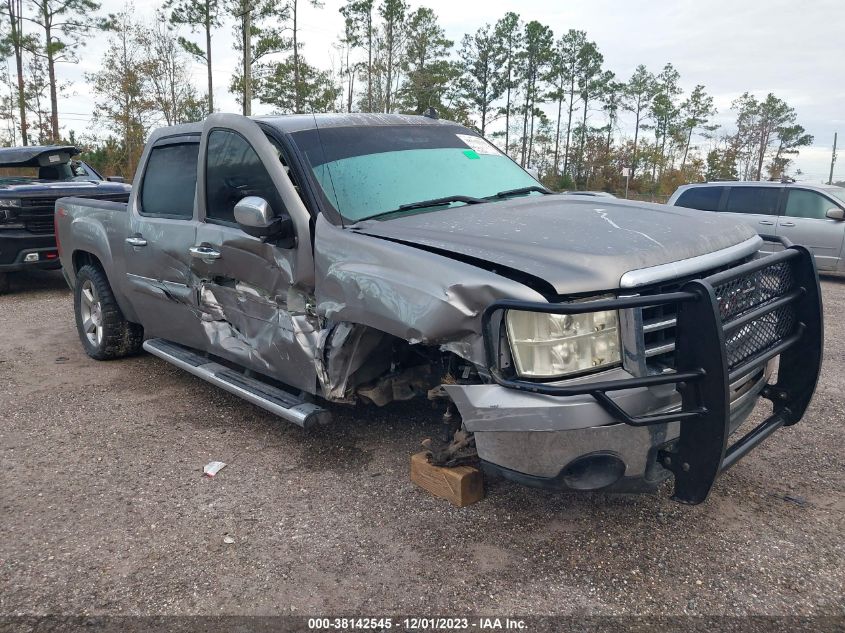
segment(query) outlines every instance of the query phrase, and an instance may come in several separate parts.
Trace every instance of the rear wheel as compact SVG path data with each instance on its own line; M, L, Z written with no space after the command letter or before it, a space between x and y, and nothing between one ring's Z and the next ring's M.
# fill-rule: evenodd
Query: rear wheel
M76 321L79 336L86 353L91 357L98 360L110 360L138 353L143 341L143 328L125 319L118 305L105 275L101 269L90 264L82 267L77 273L74 294L74 302Z
M8 273L0 273L0 294L3 294L9 291L10 285L9 277Z

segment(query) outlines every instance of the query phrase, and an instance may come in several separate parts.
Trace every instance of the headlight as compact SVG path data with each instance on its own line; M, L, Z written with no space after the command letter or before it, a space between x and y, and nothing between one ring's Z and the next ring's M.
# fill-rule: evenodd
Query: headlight
M604 368L621 362L617 311L604 311L567 315L558 315L546 313L509 310L506 315L507 332L518 374L523 377L552 378Z
M0 198L0 208L21 208L21 199L4 199Z

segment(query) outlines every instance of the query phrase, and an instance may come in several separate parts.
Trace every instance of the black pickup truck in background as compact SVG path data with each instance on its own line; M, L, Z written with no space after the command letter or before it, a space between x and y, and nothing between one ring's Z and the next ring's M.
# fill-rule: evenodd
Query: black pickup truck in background
M105 179L89 165L73 158L81 152L76 147L56 145L0 148L0 294L9 289L9 273L31 268L51 269L60 267L54 230L54 205L57 198L68 196L127 202L131 187L119 179Z

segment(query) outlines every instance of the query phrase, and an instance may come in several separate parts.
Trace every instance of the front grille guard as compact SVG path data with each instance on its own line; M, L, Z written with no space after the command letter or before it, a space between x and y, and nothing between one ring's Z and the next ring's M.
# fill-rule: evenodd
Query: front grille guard
M550 304L509 300L496 301L485 310L482 321L487 362L492 380L504 387L553 396L591 395L614 418L633 427L680 421L680 436L672 445L660 451L657 459L675 475L674 500L695 505L705 500L717 476L740 459L780 427L795 424L802 418L815 389L821 367L823 340L822 308L819 283L813 256L806 248L792 245L781 238L765 238L783 243L785 250L685 284L676 292L583 302ZM502 319L506 310L515 310L565 314L666 305L677 304L676 369L666 374L566 385L544 383L505 376L501 368L493 326L494 318ZM765 385L761 395L773 402L773 413L742 438L730 445L730 384L756 371L780 354L777 383ZM667 413L631 416L607 395L610 391L674 384L682 398L681 409ZM753 301L753 296L764 298L762 303Z

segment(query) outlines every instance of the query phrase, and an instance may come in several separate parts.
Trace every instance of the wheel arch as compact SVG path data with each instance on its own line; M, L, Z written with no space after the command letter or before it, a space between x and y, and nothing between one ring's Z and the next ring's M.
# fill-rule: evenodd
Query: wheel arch
M121 310L128 320L138 323L136 314L130 303L122 293L122 288L119 284L115 284L112 274L104 264L100 256L90 250L83 248L78 248L71 253L72 275L65 275L71 278L72 282L70 287L74 288L76 284L76 277L80 269L88 264L96 267L103 272L110 287Z

